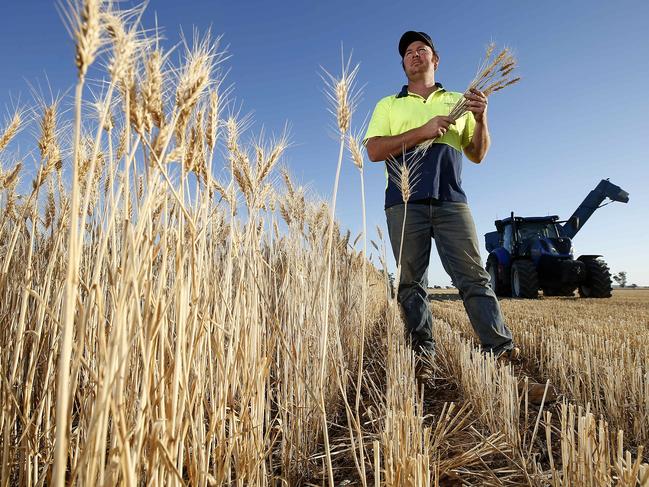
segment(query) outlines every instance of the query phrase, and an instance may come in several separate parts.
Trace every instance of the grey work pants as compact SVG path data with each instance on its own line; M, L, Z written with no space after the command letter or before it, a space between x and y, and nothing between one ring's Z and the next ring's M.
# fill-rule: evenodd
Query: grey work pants
M402 227L405 212L406 221L401 256L401 271L398 298L404 313L407 329L412 340L414 351L433 351L432 317L427 298L427 273L431 249L431 240L434 239L442 265L463 297L465 310L485 352L492 352L497 355L513 347L511 332L504 322L498 301L489 284L489 275L484 269L481 261L475 227L469 207L465 203L434 201L427 203L412 203L407 205L399 204L386 209L387 225L395 260L399 263Z

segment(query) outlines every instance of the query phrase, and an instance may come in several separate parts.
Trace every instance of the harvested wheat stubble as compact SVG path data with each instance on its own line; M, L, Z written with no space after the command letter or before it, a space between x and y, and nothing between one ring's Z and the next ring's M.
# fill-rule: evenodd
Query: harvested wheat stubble
M647 385L646 347L638 345L647 339L649 310L645 291L616 291L613 299L608 301L556 298L546 298L536 301L502 300L505 317L524 353L523 373L530 373L538 378L550 379L568 401L573 402L604 419L614 441L612 451L620 450L623 444L635 458L647 460L646 443L646 423ZM433 313L469 338L472 334L460 300L448 300L448 293L431 296ZM556 406L554 415L565 419L559 412L563 406Z

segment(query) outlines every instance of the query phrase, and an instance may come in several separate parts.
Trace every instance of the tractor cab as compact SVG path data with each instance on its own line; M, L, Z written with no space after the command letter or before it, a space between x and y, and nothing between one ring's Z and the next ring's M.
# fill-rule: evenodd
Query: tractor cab
M543 257L563 258L573 259L572 241L568 238L561 235L561 227L558 223L559 217L555 215L540 217L517 217L512 213L511 217L501 220L497 220L495 224L497 231L486 235L487 250L491 252L495 249L500 247L512 255L528 255L537 266Z

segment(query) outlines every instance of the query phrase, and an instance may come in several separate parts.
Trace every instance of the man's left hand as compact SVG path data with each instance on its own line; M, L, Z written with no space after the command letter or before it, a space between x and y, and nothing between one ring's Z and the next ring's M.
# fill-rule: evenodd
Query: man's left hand
M482 92L475 89L470 89L469 92L465 93L464 96L467 100L467 110L472 112L477 123L483 122L486 118L487 108L488 103L487 98Z

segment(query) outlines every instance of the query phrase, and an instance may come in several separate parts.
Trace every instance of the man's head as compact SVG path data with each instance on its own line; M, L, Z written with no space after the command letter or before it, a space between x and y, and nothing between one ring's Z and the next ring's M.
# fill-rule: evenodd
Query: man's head
M412 31L408 31L402 35L399 42L398 49L402 59L402 66L409 79L419 73L428 71L429 69L436 70L439 63L439 57L436 51L429 35L423 32Z

